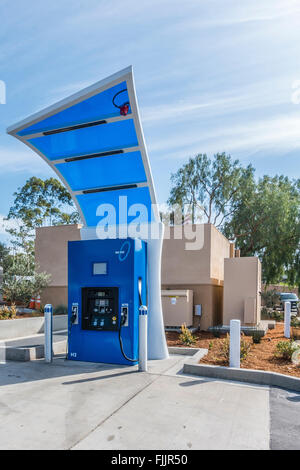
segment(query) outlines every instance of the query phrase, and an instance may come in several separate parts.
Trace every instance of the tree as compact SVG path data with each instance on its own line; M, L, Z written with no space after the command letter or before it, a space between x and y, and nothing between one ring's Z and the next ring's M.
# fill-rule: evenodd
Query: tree
M195 215L198 208L204 215L204 222L211 223L218 227L222 227L223 223L232 213L232 202L234 198L239 192L242 184L246 181L253 181L254 168L250 165L246 168L241 167L238 160L233 161L230 156L223 153L217 153L211 161L206 154L199 154L192 158L175 173L171 177L172 186L168 202L170 206L179 205L182 207L186 204L191 207L193 223L196 219Z
M37 272L34 265L28 265L28 258L24 253L19 253L14 257L13 264L6 269L4 273L1 291L6 300L13 302L20 302L27 305L30 299L34 295L39 295L44 288L48 285L51 276L45 272Z
M5 264L5 260L9 255L9 249L4 243L0 242L0 266L4 267L3 266L4 262Z
M199 154L192 158L171 176L172 187L168 201L169 205L190 205L192 209L192 222L195 222L195 209L200 208L205 217L204 222L212 223L219 228L226 237L235 242L237 248L241 250L242 256L258 256L262 263L263 279L266 284L280 282L283 278L291 285L300 285L300 180L291 180L285 176L263 177L256 181L254 173L254 168L250 165L244 168L239 164L238 160L233 161L229 155L222 153L216 155L211 160L204 154ZM162 218L166 218L168 214L162 214Z
M75 223L79 222L79 215L74 206L71 196L65 187L56 178L51 178L44 180L36 177L32 177L26 181L25 185L14 193L15 198L14 202L9 211L7 218L16 220L16 227L5 229L11 236L11 242L14 253L22 252L27 254L30 264L34 258L34 228L45 225L55 225Z
M237 246L241 251L242 256L249 256L258 255L262 262L263 274L263 279L266 284L281 281L284 275L291 284L300 284L299 256L300 242L300 181L292 181L283 176L263 176L257 183L253 182L242 186L238 197L234 197L232 218L227 219L224 225L224 235L236 241Z
M20 188L14 194L15 197L14 202L8 213L8 219L16 219L22 221L23 225L29 230L44 225L57 225L69 223L77 223L79 220L79 215L76 211L70 194L64 186L55 178L50 178L45 180L35 177L31 177L22 188Z

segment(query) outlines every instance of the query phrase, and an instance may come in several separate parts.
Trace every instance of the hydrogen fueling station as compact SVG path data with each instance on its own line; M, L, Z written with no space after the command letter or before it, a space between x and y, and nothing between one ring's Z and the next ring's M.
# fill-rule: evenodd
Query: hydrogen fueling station
M154 186L137 103L132 67L129 67L47 108L8 128L7 132L21 141L37 153L55 172L70 192L82 220L81 240L68 242L68 360L130 365L139 364L140 370L146 370L146 359L167 359L168 353L164 330L161 301L161 256L163 237L163 225L160 221Z

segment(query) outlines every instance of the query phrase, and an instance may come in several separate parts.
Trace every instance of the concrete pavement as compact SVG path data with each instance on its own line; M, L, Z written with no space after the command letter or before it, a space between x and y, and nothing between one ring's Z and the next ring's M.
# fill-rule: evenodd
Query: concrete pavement
M62 358L55 358L53 364L45 364L43 360L23 363L11 362L0 364L0 449L269 449L272 434L274 446L281 445L276 436L276 429L282 432L282 420L272 418L272 408L278 399L275 395L270 398L270 387L257 386L182 375L182 366L187 356L174 355L167 361L151 361L148 373L138 373L136 367L116 366L66 361ZM299 423L300 394L298 403L295 398L289 402L285 396L279 398L285 400L287 407L293 406L293 420ZM270 427L270 404L273 427L273 431ZM294 393L290 397L299 396Z

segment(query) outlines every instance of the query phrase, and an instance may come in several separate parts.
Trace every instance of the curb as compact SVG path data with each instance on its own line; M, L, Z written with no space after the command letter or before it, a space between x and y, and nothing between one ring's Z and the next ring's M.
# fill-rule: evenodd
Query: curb
M0 346L0 357L4 358L8 361L18 361L22 362L31 361L38 359L44 358L44 344L30 347L18 347ZM53 355L66 353L66 340L61 340L63 341L58 341L53 343Z
M168 349L169 354L192 356L193 356L199 352L200 351L207 351L205 348L205 350L200 348L184 347L172 346L174 347L169 346Z
M26 337L44 333L44 317L33 317L31 318L20 318L5 320L0 320L0 340L7 341L12 340L19 337ZM61 330L67 330L67 315L53 315L53 332Z
M265 371L249 369L230 368L228 367L199 364L198 363L202 356L195 354L192 358L185 363L183 369L183 373L195 375L210 378L235 381L278 387L293 391L300 392L300 378L288 376L280 373Z

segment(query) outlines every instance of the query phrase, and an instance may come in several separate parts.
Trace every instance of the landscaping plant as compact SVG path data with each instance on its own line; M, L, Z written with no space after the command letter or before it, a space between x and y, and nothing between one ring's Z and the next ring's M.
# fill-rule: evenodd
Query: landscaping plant
M27 304L32 296L40 295L41 291L48 285L50 279L50 275L44 272L37 272L31 265L31 258L23 254L15 257L13 263L4 273L3 278L3 282L1 290L4 297L10 302L18 302L25 305Z
M253 343L255 344L259 344L261 342L261 338L262 336L260 331L256 330L255 330L252 335Z
M17 314L17 309L15 304L13 303L12 302L11 306L4 306L0 307L0 320L11 319L15 318Z
M214 337L216 338L220 338L221 336L221 329L217 327L215 329L214 327L211 331Z
M294 340L296 340L300 339L300 322L296 317L292 317L291 320L291 335Z
M281 341L277 343L276 348L275 356L280 357L281 357L286 360L290 361L294 352L300 349L300 345L299 345L292 340L289 340L285 341Z
M240 343L240 359L243 360L245 359L249 352L251 347L250 343L244 340L242 335ZM223 355L229 363L230 351L230 336L227 332L226 339L225 337L222 341L222 349Z
M181 333L179 337L179 338L182 342L184 344L188 346L190 346L196 342L196 339L192 334L188 328L187 329L185 322L181 327Z
M267 308L273 308L280 303L280 297L278 292L274 289L271 290L262 292L261 294L261 298Z

